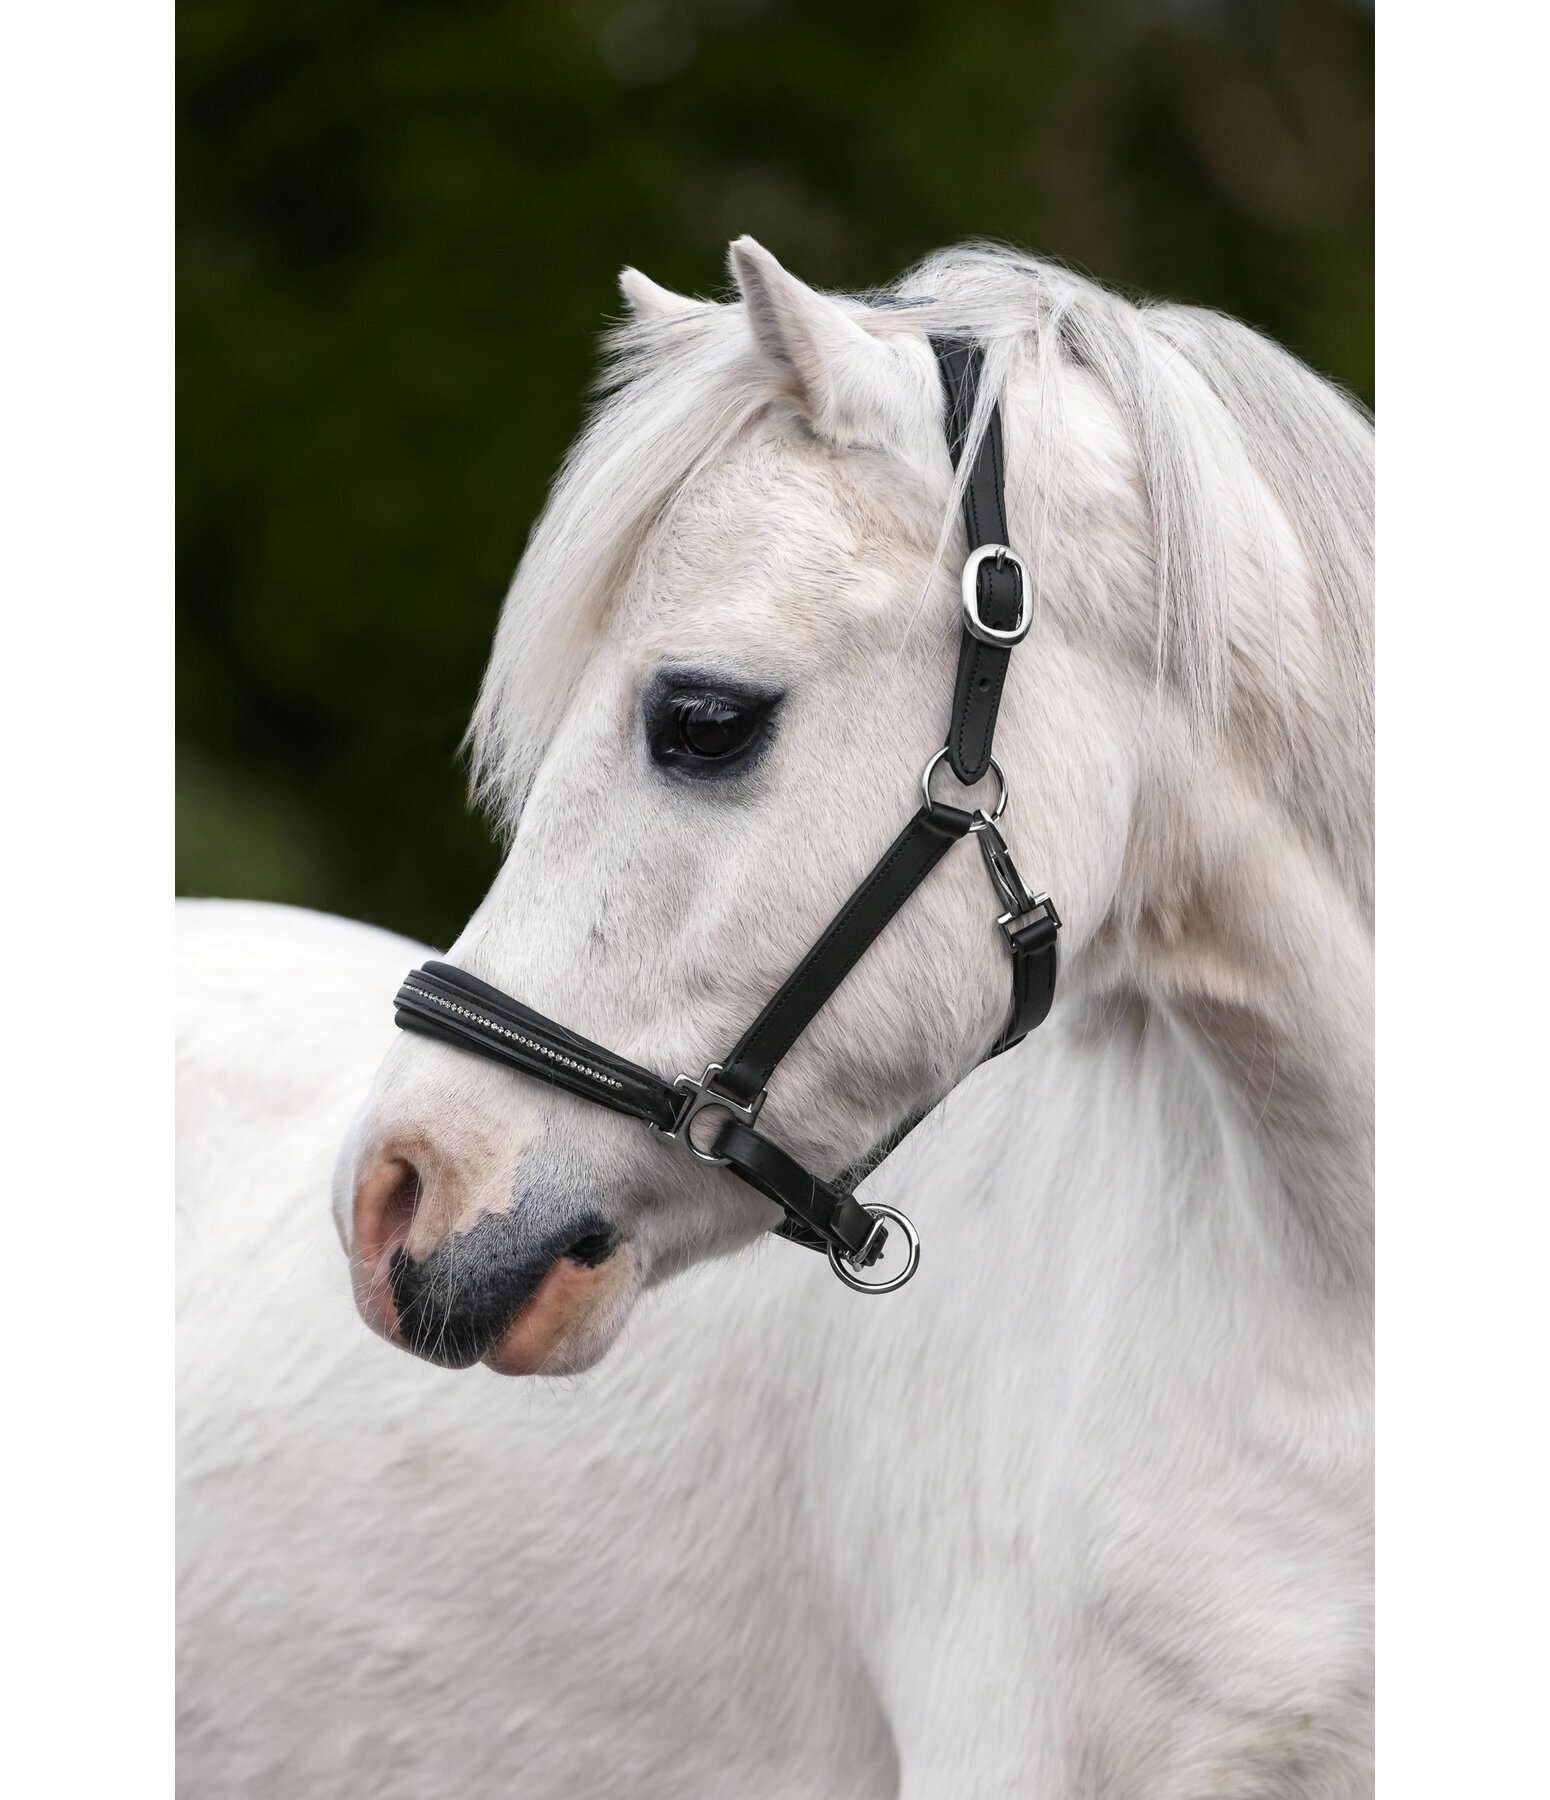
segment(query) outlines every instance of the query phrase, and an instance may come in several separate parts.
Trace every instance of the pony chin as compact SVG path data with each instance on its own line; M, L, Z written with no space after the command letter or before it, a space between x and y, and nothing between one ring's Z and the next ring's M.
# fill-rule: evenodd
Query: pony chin
M620 1333L640 1288L640 1266L632 1244L626 1243L602 1263L590 1267L563 1257L548 1271L539 1286L482 1361L496 1373L509 1376L577 1374L593 1366L608 1352Z

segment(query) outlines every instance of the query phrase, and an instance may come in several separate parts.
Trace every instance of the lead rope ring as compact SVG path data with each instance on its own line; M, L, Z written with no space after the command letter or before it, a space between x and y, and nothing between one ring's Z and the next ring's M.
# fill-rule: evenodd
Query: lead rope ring
M863 1280L846 1259L841 1259L832 1243L827 1248L828 1260L833 1271L845 1285L861 1293L882 1294L894 1291L906 1284L916 1272L920 1258L920 1238L911 1220L899 1210L883 1204L867 1205L864 1209L875 1219L887 1219L898 1225L904 1234L909 1246L909 1252L905 1267L901 1273L883 1282L870 1282Z

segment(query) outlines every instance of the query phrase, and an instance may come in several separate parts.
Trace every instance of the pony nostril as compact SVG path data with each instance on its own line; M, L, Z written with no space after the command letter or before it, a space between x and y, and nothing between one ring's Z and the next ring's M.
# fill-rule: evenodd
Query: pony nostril
M608 1259L615 1251L618 1241L617 1234L611 1229L588 1234L575 1240L562 1254L565 1258L585 1267L596 1267Z
M384 1202L382 1216L384 1233L400 1241L406 1236L422 1193L422 1183L419 1171L410 1163L404 1160L401 1175Z
M403 1157L381 1159L363 1178L357 1191L354 1213L356 1250L372 1280L379 1280L389 1261L408 1236L423 1189L422 1177L415 1165Z

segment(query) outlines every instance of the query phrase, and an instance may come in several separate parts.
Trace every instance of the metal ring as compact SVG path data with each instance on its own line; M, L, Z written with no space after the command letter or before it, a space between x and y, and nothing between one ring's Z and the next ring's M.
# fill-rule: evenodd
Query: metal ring
M994 810L987 815L981 810L976 811L975 817L980 823L971 826L971 831L981 829L983 824L994 824L1005 812L1009 791L1007 780L997 760L991 756L988 769L996 776L999 790L998 797ZM928 762L921 778L921 785L925 803L928 808L934 804L930 790L930 778L936 767L949 752L945 745Z
M858 1292L873 1294L882 1294L895 1291L909 1281L918 1269L920 1257L920 1241L917 1231L907 1216L894 1208L884 1205L872 1205L863 1208L873 1219L886 1218L897 1224L905 1234L909 1247L909 1256L903 1272L888 1281L877 1283L866 1282L838 1256L833 1245L829 1245L827 1253L831 1268L844 1284Z

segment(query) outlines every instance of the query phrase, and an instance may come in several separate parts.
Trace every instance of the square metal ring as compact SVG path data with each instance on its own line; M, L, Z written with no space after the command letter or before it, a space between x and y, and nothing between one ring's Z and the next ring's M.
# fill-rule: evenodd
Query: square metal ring
M716 1090L713 1085L714 1078L722 1073L723 1064L708 1064L699 1080L681 1073L672 1086L687 1097L670 1130L648 1120L647 1127L650 1134L683 1151L695 1161L711 1166L727 1166L729 1159L697 1148L690 1134L691 1126L701 1111L712 1109L724 1110L750 1128L755 1124L766 1095L762 1090L750 1103L742 1103Z

